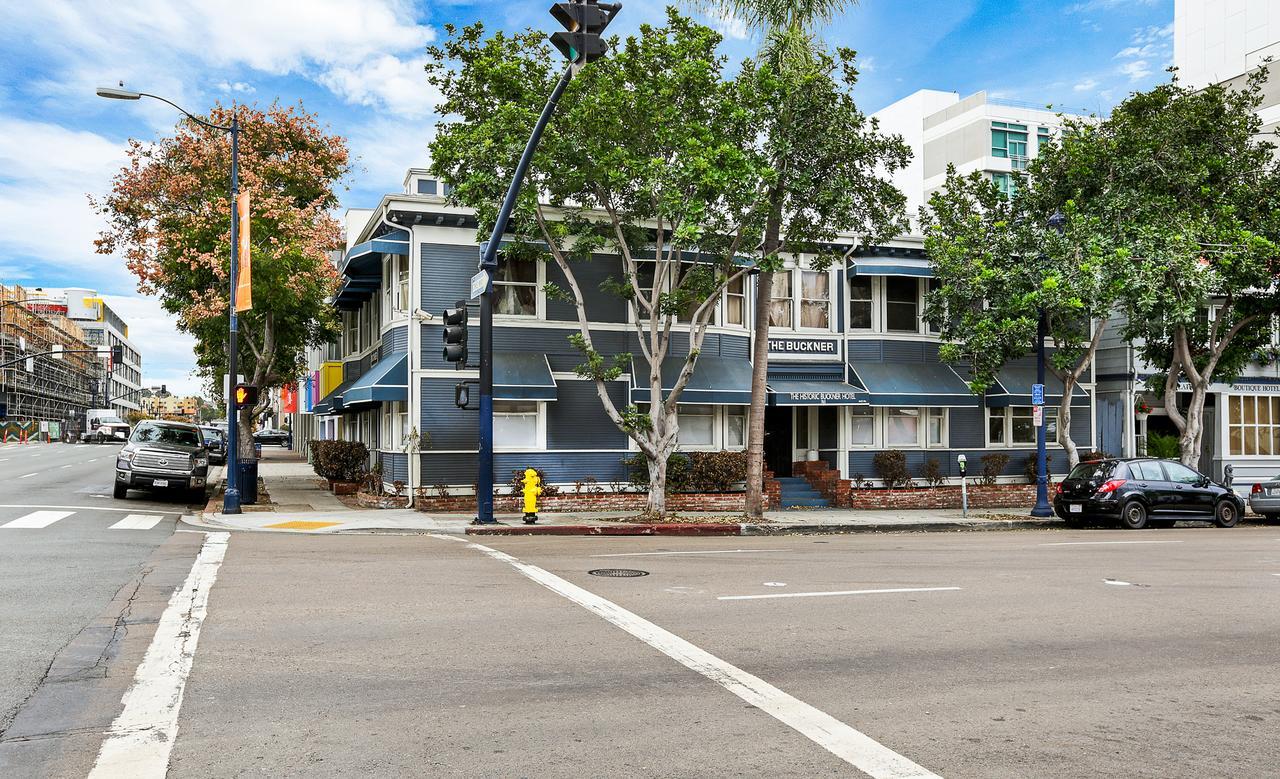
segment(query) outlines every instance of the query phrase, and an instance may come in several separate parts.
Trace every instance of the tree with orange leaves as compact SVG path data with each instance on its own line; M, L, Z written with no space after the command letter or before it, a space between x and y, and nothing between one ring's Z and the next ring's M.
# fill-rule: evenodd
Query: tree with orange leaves
M296 378L304 368L306 347L328 342L339 333L335 312L325 301L335 292L339 278L329 254L341 246L341 228L331 212L339 204L335 190L351 168L344 138L330 134L303 107L274 104L264 111L252 106L214 106L205 120L229 126L235 109L240 123L239 162L240 189L250 194L253 309L240 313L239 371L254 385L269 389ZM127 165L115 176L110 193L93 203L109 224L96 243L98 253L123 256L144 294L158 295L163 307L178 318L179 328L195 336L198 370L217 394L227 367L231 205L229 200L230 144L228 135L183 119L172 136L149 143L130 140ZM257 409L243 409L239 418L243 454L252 455L251 425Z

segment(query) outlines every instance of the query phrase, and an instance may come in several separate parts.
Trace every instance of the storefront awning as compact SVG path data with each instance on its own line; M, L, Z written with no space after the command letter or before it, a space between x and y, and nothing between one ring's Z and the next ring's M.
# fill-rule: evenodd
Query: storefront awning
M313 409L312 413L318 415L336 415L343 412L343 396L359 378L352 378L342 383L322 399Z
M951 367L936 363L880 363L860 362L855 366L850 364L851 379L865 389L867 401L874 406L974 407L978 405L978 398L970 392L968 385Z
M551 370L545 354L541 353L511 352L496 352L493 357L494 400L533 400L552 401L557 399L556 384L552 376Z
M851 278L855 276L900 276L932 278L934 274L930 261L926 259L904 258L892 257L888 258L876 257L864 257L852 259L847 275Z
M370 404L382 402L407 401L408 397L407 371L408 353L398 353L384 358L355 380L342 397L343 408L358 404Z
M1007 366L998 371L996 385L988 389L986 396L986 402L989 407L1026 406L1032 405L1032 385L1036 383L1036 368L1032 366ZM1045 400L1047 404L1056 405L1061 403L1064 387L1063 382L1051 373L1046 372L1045 391ZM1088 393L1077 385L1073 388L1072 405L1088 401Z
M769 404L776 406L845 405L868 404L868 399L864 390L842 381L791 378L781 379L770 378L768 382Z
M702 355L697 359L692 376L681 393L678 402L684 404L750 405L751 397L751 364L744 358L732 358L709 355ZM631 402L636 403L649 403L651 392L648 383L648 365L642 361L633 361L631 368ZM676 382L686 358L682 356L668 356L661 365L663 397L667 397Z
M407 255L409 251L409 233L405 230L394 230L383 235L353 246L345 255L340 270L346 276L375 275L381 277L381 254Z

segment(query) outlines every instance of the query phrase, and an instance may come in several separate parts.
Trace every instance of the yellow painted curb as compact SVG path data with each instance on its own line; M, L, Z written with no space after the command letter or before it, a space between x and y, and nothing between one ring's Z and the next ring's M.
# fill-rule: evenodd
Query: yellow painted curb
M291 521L287 522L264 526L264 528L269 529L304 530L312 530L335 526L341 524L337 522L307 521Z

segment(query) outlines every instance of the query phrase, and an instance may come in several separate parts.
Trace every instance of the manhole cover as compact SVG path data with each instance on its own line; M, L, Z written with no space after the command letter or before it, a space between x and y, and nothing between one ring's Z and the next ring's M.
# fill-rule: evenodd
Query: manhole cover
M640 577L649 575L649 572L635 569L623 569L610 568L606 569L601 569L589 570L589 574L595 576L614 578L621 578Z

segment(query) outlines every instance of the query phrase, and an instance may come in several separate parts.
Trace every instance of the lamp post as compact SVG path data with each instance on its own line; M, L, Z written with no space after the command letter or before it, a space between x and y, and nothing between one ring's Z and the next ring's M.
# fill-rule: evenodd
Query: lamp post
M1036 429L1036 455L1037 459L1036 502L1030 513L1032 517L1052 517L1053 511L1048 499L1048 476L1046 446L1046 435L1047 427L1042 404L1040 424ZM1046 379L1046 349L1047 323L1044 309L1042 305L1039 310L1037 333L1037 382L1043 389ZM1065 229L1066 217L1057 209L1047 222L1049 227L1061 235ZM1042 254L1041 259L1042 268L1048 259Z
M237 374L238 323L235 300L238 269L238 220L236 212L236 200L238 193L238 118L233 111L232 123L228 126L213 124L192 114L168 99L152 94L125 90L122 83L120 88L100 87L95 91L98 96L109 99L132 100L148 97L168 104L196 123L209 128L229 133L231 142L230 192L231 196L231 251L229 285L228 389L227 393L228 443L226 461L226 489L224 495L223 514L241 514L241 499L238 481L238 428L235 399L230 387L234 385Z

